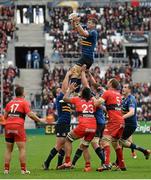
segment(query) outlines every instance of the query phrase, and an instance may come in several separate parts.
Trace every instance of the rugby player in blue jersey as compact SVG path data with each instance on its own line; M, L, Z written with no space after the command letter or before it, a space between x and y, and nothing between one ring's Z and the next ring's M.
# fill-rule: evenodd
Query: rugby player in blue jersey
M65 92L68 87L69 78L71 74L71 71L68 71L62 84L62 89L58 88L57 91L56 105L58 116L58 118L55 129L56 135L56 144L51 150L47 158L42 165L44 170L48 170L49 168L50 163L53 158L54 158L57 153L59 153L58 158L58 162L57 167L61 165L62 164L65 153L63 149L64 148L65 140L65 139L67 135L70 130L71 114L71 106L70 104L63 101L63 97Z
M71 23L74 29L78 32L81 37L80 43L81 45L81 57L76 64L76 65L73 66L72 71L71 82L76 82L76 83L78 87L76 90L76 92L79 92L80 87L81 83L81 66L85 64L88 70L90 68L94 61L94 52L96 47L98 34L96 28L95 30L97 23L97 19L93 18L89 18L86 26L82 26L80 23L80 18L74 13L69 16Z
M124 97L124 99L122 103L122 110L124 115L123 116L125 120L125 127L121 139L120 137L120 142L123 147L130 148L136 150L137 150L143 153L146 159L150 159L149 158L151 151L142 147L138 146L135 144L129 141L128 139L135 131L137 127L137 105L135 97L131 94L131 92L132 88L130 84L124 84L122 91L122 93Z

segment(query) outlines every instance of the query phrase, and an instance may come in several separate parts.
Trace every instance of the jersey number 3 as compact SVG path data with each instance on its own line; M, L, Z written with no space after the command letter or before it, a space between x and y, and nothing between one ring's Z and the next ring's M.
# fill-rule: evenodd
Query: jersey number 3
M15 113L17 109L19 106L19 104L13 104L9 107L11 107L11 113Z

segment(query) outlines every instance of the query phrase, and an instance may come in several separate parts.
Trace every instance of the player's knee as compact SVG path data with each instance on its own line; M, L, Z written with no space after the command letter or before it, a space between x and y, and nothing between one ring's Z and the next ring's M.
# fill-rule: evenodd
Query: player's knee
M104 142L109 143L111 142L111 137L105 136L103 136L101 141L103 142L101 143L106 143Z
M121 138L120 137L119 142L120 146L127 147L127 140L125 140Z
M90 142L92 143L99 144L100 138L98 137L94 137L92 141Z
M74 65L71 69L72 73L72 77L74 77L79 78L81 75L81 66L76 64L77 65Z
M72 142L76 139L75 138L72 134L73 133L69 132L66 138L68 140L71 142Z
M83 149L88 147L90 143L90 141L87 141L83 139L84 140L81 140L80 148L81 147Z

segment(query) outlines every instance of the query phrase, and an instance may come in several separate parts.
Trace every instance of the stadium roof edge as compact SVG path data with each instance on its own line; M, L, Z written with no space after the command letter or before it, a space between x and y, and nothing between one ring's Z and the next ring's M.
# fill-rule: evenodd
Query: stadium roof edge
M0 2L0 6L9 6L14 5L14 4L13 0L1 0Z

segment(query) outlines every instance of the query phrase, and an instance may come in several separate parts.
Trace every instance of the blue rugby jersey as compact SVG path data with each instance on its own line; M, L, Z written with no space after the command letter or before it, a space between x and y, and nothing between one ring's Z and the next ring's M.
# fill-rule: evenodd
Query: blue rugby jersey
M57 123L59 124L64 123L69 125L71 121L71 106L70 104L63 101L63 96L65 95L61 92L57 97L56 100L56 105L58 116Z
M122 104L122 111L126 114L128 111L129 113L129 108L132 108L130 107L134 108L135 112L134 115L126 119L125 120L125 125L133 126L137 126L137 113L136 115L137 109L137 103L135 97L133 95L129 95L128 97L123 99Z
M105 124L105 118L102 108L97 108L95 114L94 113L97 123L98 124Z
M89 34L89 36L87 37L82 37L81 41L80 42L80 43L82 47L82 55L86 56L90 59L93 59L94 57L94 51L96 46L98 34L96 30L94 29L92 30L88 30ZM86 29L86 27L82 27L85 29Z

